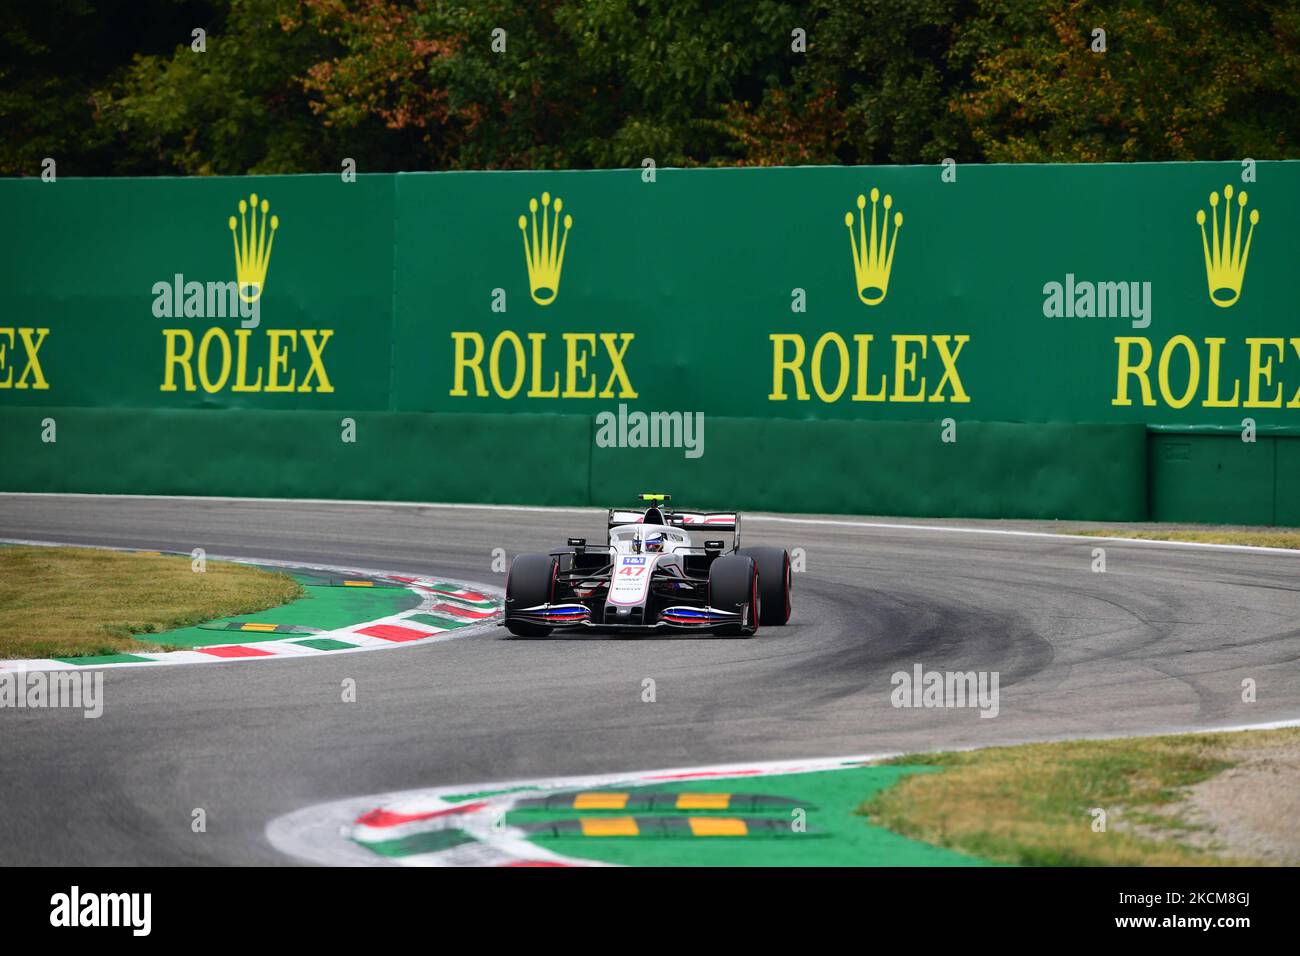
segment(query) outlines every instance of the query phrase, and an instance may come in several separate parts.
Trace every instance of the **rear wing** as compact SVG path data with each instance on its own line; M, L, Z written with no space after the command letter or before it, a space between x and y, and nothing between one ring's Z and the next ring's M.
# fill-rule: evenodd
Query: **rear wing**
M673 512L665 514L665 521L670 526L703 532L734 532L733 547L738 548L740 543L740 515L735 512ZM610 509L608 513L608 527L612 528L621 525L642 523L644 517L644 511L624 509Z
M721 531L738 531L740 523L739 514L722 512L681 512L668 515L667 520L670 525L688 528L710 529Z
M665 514L665 520L668 525L690 529L729 531L736 531L739 526L739 514L732 512L673 512ZM644 517L644 512L640 510L618 509L609 509L607 525L611 528L622 525L641 523Z

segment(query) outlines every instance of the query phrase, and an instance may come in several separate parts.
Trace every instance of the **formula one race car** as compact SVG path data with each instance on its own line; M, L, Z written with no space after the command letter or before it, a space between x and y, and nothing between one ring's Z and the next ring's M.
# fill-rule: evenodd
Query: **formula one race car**
M740 516L735 513L676 512L668 508L669 494L644 494L639 497L650 505L644 510L608 510L608 545L588 545L585 538L569 538L567 548L544 554L520 554L513 561L507 578L504 625L515 636L544 637L553 629L578 626L624 630L692 629L748 638L761 625L785 625L790 616L791 564L788 550L772 547L740 548ZM708 539L696 548L689 530L733 533L729 551L724 540Z

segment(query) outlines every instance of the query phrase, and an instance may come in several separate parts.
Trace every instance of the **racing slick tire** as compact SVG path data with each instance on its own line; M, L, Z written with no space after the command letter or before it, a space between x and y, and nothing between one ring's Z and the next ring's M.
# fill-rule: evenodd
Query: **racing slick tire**
M708 584L708 605L717 609L739 613L743 605L750 604L750 612L746 625L736 624L720 626L715 630L719 635L749 637L757 631L761 615L761 590L759 574L755 563L751 557L734 554L719 556L710 566Z
M516 636L529 637L541 637L549 634L553 628L529 622L512 621L510 617L512 610L534 607L551 601L557 565L556 559L551 554L520 554L512 561L506 582L505 623L508 630Z
M765 626L783 626L788 622L791 612L791 560L787 550L775 547L740 548L736 553L752 558L757 568L760 584L761 624Z

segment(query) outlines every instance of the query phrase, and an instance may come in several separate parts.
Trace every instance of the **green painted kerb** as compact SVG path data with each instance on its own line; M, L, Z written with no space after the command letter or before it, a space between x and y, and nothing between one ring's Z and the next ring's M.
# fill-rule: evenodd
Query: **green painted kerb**
M394 857L404 857L418 854L445 851L464 844L476 842L475 838L457 829L447 829L430 831L379 842L365 844L366 848L383 856Z
M832 771L691 781L665 781L651 786L598 788L615 792L661 791L718 793L741 792L797 799L806 810L807 833L774 840L771 836L654 838L646 837L534 836L536 844L566 856L624 865L653 866L987 866L988 862L898 835L875 825L857 809L869 798L910 774L933 772L935 768L893 765L860 767ZM567 818L624 815L623 811L565 811L531 809L510 811L505 821L512 825ZM759 817L759 811L680 811L682 815ZM770 812L792 821L788 806Z
M67 658L53 658L59 662L81 666L100 666L108 664L127 663L147 663L150 659L130 654L119 654L101 655Z
M420 597L408 589L322 586L311 582L320 580L309 575L294 573L295 579L304 585L305 596L287 604L257 612L218 619L213 623L238 622L300 625L324 631L338 629L392 615L411 609L419 604ZM192 626L155 634L136 635L141 639L179 648L235 644L246 644L287 638L284 633L248 631L218 631Z

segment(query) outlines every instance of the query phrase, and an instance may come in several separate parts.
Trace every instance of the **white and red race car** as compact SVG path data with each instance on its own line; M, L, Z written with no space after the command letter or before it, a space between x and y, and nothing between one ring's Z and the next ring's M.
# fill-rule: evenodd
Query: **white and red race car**
M514 559L507 577L504 625L515 636L543 637L556 628L587 627L625 630L692 629L748 638L762 625L784 626L790 618L791 564L788 550L774 547L740 548L740 515L733 512L677 512L668 507L670 494L642 494L645 510L608 510L608 545L592 546L583 538L568 538L567 547L544 554L521 554ZM697 547L692 534L706 535L731 532L731 549L723 539L707 538Z

